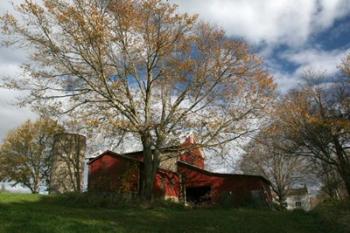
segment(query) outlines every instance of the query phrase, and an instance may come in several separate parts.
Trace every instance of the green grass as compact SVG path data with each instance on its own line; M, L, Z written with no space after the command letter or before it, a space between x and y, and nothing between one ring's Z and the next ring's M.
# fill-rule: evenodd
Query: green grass
M54 202L47 201L41 195L20 194L0 193L0 233L59 233L76 232L87 233L91 232L96 233L100 232L137 233L155 233L159 232L166 233L180 232L185 233L200 233L213 232L218 233L222 232L235 233L316 233L327 232L326 224L317 214L300 212L280 212L268 210L238 209L220 209L216 208L208 209L196 209L164 208L158 207L153 209L131 208L108 209L102 208L79 208Z
M336 232L349 233L350 231L350 201L326 201L320 205L315 208L314 211L324 223L328 226L329 232Z

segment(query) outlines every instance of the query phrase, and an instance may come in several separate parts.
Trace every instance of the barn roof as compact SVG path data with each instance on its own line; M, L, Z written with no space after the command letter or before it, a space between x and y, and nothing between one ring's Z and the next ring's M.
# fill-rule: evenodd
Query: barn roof
M257 178L262 180L270 185L271 185L271 182L264 177L263 176L253 175L241 174L225 173L221 173L211 172L207 170L205 170L190 164L183 161L177 161L177 164L185 166L191 169L196 170L209 176L226 177L252 177Z
M96 157L92 158L89 158L89 160L87 164L90 164L97 160L106 155L111 155L109 156L123 158L129 160L131 160L137 162L142 162L129 156L126 155L128 154L119 154L112 151L107 150L107 151L104 152Z
M134 152L122 154L119 154L115 152L107 150L98 156L93 158L90 158L87 164L90 164L104 156L107 155L114 157L122 158L125 159L139 163L143 164L143 161L138 160L132 157L129 156L132 155L136 155L140 153L138 150L138 152ZM167 170L162 168L158 168L158 171L164 173L177 173L170 170Z
M143 151L139 151L129 152L121 154L108 150L106 151L105 151L101 154L95 157L88 158L88 164L89 164L108 154L109 155L117 157L121 157L127 159L136 161L140 162L142 162L134 157L137 157L138 155L142 155ZM161 152L173 152L175 151L174 147L165 148L161 150L163 151Z

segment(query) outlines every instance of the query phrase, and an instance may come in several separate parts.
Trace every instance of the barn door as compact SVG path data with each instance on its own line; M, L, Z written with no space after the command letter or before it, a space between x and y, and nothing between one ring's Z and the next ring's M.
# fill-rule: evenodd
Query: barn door
M198 204L207 203L211 201L211 187L209 186L200 186L198 187L186 187L186 202L194 204Z

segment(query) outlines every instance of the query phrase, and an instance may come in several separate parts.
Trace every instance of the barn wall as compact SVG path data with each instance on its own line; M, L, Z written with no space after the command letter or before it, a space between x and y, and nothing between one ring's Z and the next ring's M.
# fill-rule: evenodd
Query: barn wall
M154 196L157 198L162 198L175 200L179 200L180 194L180 183L179 176L175 173L170 171L166 171L161 169L157 172L154 185Z
M199 170L190 168L184 164L178 163L178 172L182 174L184 186L185 188L189 187L193 187L210 186L211 190L210 197L211 195L211 201L215 203L220 201L223 195L230 195L237 205L243 204L252 200L254 193L260 193L263 197L266 202L270 203L270 195L271 197L269 185L260 178L252 176L228 175L216 175L213 173L202 172Z
M137 193L139 190L139 184L140 180L139 177L142 173L142 165L140 173L140 163L122 157L112 156L107 154L107 155L102 156L89 164L88 191L95 192L110 192ZM179 176L174 172L159 169L156 175L154 186L154 196L157 198L162 198L178 200L180 192L180 187Z
M112 156L107 154L103 156L89 164L88 190L94 192L119 192L136 193L138 192L139 176L139 163L137 162L120 157Z

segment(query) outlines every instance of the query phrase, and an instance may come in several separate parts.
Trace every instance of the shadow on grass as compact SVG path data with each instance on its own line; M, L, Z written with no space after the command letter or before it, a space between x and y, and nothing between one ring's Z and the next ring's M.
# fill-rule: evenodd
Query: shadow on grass
M303 212L297 213L286 213L263 210L223 209L195 209L195 210L167 208L144 209L140 208L125 208L115 209L93 208L80 208L49 202L44 198L40 197L35 200L28 201L24 198L8 202L2 202L0 197L0 233L44 233L83 232L81 233L98 232L139 233L148 232L153 233L160 232L165 233L186 232L190 233L201 232L238 232L251 233L255 232L264 233L313 233L326 232L318 220L315 216Z

